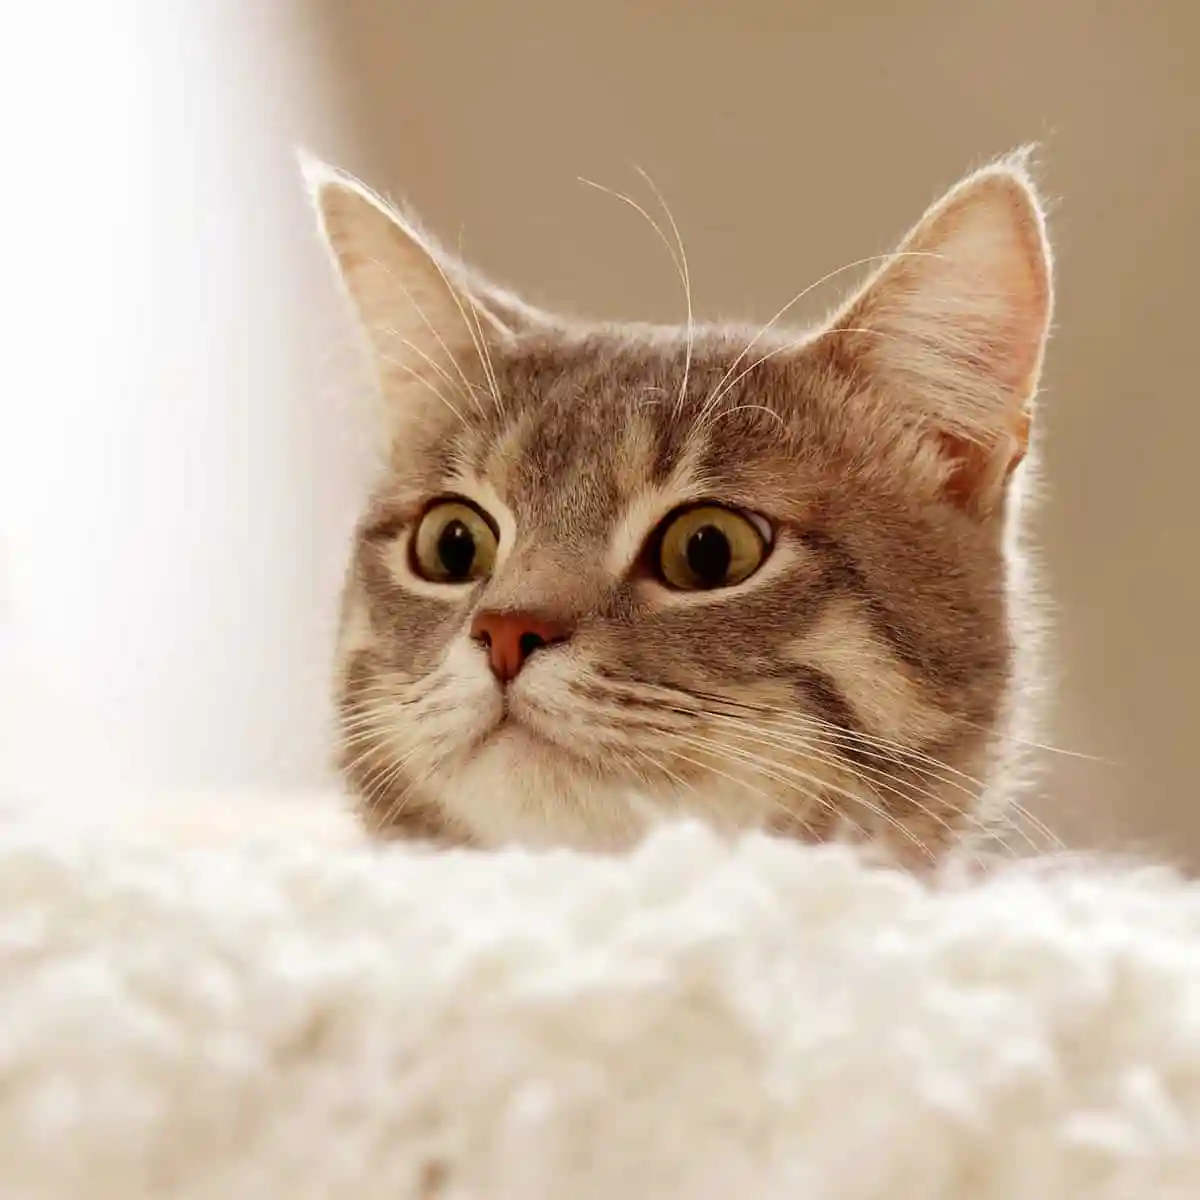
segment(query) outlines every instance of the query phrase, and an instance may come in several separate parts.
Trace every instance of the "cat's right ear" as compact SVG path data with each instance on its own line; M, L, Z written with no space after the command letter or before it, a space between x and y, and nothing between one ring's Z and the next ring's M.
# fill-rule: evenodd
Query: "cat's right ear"
M877 272L837 314L821 337L838 362L849 367L856 384L863 382L907 432L916 433L923 450L933 449L942 473L942 494L961 508L980 516L1003 513L1008 481L1028 450L1036 395L1052 314L1052 263L1041 202L1027 167L1028 151L1018 151L970 175L934 204Z
M443 249L413 221L352 177L301 152L300 165L325 239L345 290L375 356L382 380L399 384L421 380L436 388L450 380L465 384L462 374L470 377L470 385L485 388L489 346L510 338L542 316L514 297L475 279L462 263Z

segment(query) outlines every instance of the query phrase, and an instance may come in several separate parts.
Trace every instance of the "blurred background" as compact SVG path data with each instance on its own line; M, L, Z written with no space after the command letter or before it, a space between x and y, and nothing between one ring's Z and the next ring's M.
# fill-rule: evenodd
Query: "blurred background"
M654 234L621 203L579 185L577 175L651 199L631 163L647 169L669 201L688 252L698 314L767 319L802 286L849 261L889 248L943 187L997 152L1038 140L1058 259L1058 312L1040 413L1046 493L1034 523L1054 615L1051 707L1037 811L1075 844L1135 845L1200 865L1200 796L1190 766L1200 715L1200 580L1193 282L1199 263L1200 110L1193 75L1200 11L1186 4L884 2L808 5L769 0L724 5L666 2L279 0L269 3L115 1L28 6L4 19L6 293L10 327L0 447L0 788L30 796L69 789L317 788L327 783L327 661L348 530L371 460L354 354L298 181L293 150L298 142L412 204L486 271L542 302L597 316L674 320L684 313L677 279ZM827 288L799 318L820 312L836 293Z

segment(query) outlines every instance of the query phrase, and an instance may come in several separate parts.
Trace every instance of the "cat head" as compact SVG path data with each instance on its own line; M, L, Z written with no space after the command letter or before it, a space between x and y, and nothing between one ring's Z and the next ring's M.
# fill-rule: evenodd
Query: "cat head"
M672 815L698 816L726 829L765 828L817 839L844 833L881 841L909 859L935 855L978 819L978 781L994 770L1011 705L1016 647L1008 535L1051 312L1050 261L1041 208L1021 157L1012 157L972 174L933 206L857 292L814 329L589 324L544 313L477 275L403 214L351 178L314 162L305 165L320 224L377 370L385 467L355 534L338 654L339 761L372 828L470 842L620 847Z

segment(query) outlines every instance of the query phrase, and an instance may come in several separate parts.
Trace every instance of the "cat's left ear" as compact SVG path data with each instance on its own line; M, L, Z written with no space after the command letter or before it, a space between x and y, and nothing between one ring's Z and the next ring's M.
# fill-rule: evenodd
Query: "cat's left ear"
M405 214L347 174L302 153L299 161L327 244L347 294L375 355L378 370L390 398L404 396L408 402L390 405L389 420L395 433L397 423L443 389L468 383L461 373L488 372L488 348L550 320L538 311L474 273ZM486 377L470 382L486 388Z
M884 402L891 413L924 430L941 454L945 495L962 507L983 515L998 509L1007 480L1028 451L1032 414L1052 312L1052 272L1042 208L1022 154L1004 159L969 176L933 206L866 286L837 313L826 333L839 358Z

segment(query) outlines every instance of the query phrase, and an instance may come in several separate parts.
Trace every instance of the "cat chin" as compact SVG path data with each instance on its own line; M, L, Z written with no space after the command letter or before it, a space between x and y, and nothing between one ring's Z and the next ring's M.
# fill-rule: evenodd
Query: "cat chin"
M467 829L478 844L491 847L510 844L538 847L563 846L594 851L618 851L633 845L664 817L663 809L619 779L610 778L521 725L509 722L494 732L466 761L443 773L437 782L437 799L446 813Z
M453 767L445 769L433 782L433 794L444 813L469 834L472 843L488 849L513 844L533 848L563 847L601 853L628 850L656 827L684 818L702 818L715 829L728 835L767 827L770 811L746 802L729 771L709 781L692 781L681 791L673 786L656 791L591 762L515 720L501 725Z

